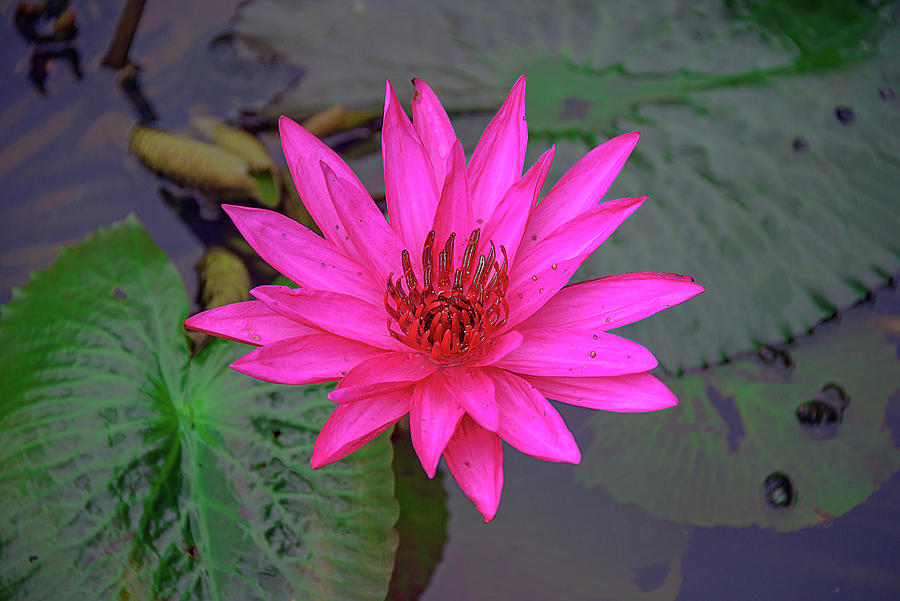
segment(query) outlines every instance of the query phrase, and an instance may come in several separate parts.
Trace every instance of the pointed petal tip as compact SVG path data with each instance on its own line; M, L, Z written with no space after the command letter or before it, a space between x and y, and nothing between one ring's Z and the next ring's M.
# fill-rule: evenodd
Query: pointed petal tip
M480 508L477 508L484 518L485 523L490 523L495 517L497 512L497 508L494 508L493 511L484 511Z
M299 131L306 131L301 125L289 117L281 115L278 120L278 124L279 134L282 140L282 146L284 146L285 139L293 136Z
M319 164L320 169L327 180L328 179L335 181L336 179L336 174L333 168L325 161L320 159Z
M579 448L576 443L573 448L572 451L563 461L569 463L579 465L582 459L582 455Z
M388 109L389 107L398 102L395 92L389 80L386 80L385 91L385 95L384 114L387 115Z

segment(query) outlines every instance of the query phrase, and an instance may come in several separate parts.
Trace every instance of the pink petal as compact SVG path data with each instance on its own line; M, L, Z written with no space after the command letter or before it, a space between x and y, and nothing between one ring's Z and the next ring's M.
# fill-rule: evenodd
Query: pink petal
M555 152L555 145L541 156L534 166L507 190L484 229L483 244L492 241L497 248L504 247L510 264L514 262L528 219L545 181Z
M674 394L659 380L648 372L608 377L584 377L522 376L547 397L563 402L593 409L617 412L644 412L660 410L676 405L678 401Z
M437 370L437 366L421 353L403 352L393 352L380 354L359 363L344 377L336 388L328 395L330 400L340 403L354 402L392 390L398 389L427 378Z
M401 418L408 412L412 386L404 389L392 391L366 400L346 404L338 405L323 427L315 442L311 462L312 469L317 469L334 462L357 450L383 432Z
M562 418L553 406L536 389L523 379L499 369L490 369L488 373L494 382L497 401L500 408L500 425L498 431L501 438L522 452L542 460L557 462L580 463L581 457L577 444Z
M378 289L378 306L382 306L387 278L389 273L401 271L401 256L403 244L367 193L361 191L349 181L339 176L325 163L321 163L322 173L340 219L345 229L345 234L366 266L370 280Z
M185 327L194 330L235 341L259 346L273 343L280 340L309 334L319 331L314 328L291 320L275 312L259 301L245 301L215 308L197 314L185 320Z
M662 310L679 304L703 292L705 288L693 282L691 277L665 273L630 273L579 283L565 287L529 318L518 325L517 330L538 327L566 327L607 330L626 325L648 317Z
M415 88L412 103L413 124L430 160L434 172L437 189L440 190L444 186L445 165L453 144L457 141L455 134L448 116L432 89L420 79L414 77L413 82Z
M522 252L530 249L536 241L542 240L564 223L571 220L599 203L625 163L640 137L636 131L618 136L597 147L583 157L566 173L537 206L527 228L522 246Z
M443 369L444 385L451 397L482 427L490 431L496 431L498 427L498 408L495 398L493 382L481 369L462 366L455 366Z
M520 346L495 363L495 366L524 374L554 376L609 376L645 372L656 367L658 363L651 353L644 347L627 339L597 330L558 328L541 328L520 331L524 339Z
M520 257L511 268L507 295L510 305L510 313L505 327L509 329L527 318L541 307L567 283L578 266L612 234L618 226L644 202L646 196L608 201L564 224L538 244L531 247L527 252L519 251Z
M347 239L321 174L320 161L328 164L340 176L350 182L372 200L354 173L336 153L297 123L283 116L279 120L279 128L284 154L296 188L304 205L326 238L332 242L350 258L357 259L353 246Z
M451 473L461 488L488 522L492 520L496 514L500 499L503 483L502 458L502 444L499 436L480 427L468 416L464 415L444 451L444 456Z
M524 100L526 82L524 74L518 79L498 113L488 125L473 153L468 168L468 179L470 186L474 217L476 224L486 223L508 188L522 176L527 140Z
M410 404L410 432L413 445L424 469L429 478L434 477L441 455L465 412L463 408L452 399L444 387L439 371L433 376L421 381L416 385Z
M421 251L426 235L430 231L439 195L431 163L426 152L388 82L386 88L384 115L382 131L382 148L384 167L386 200L392 227L402 240L406 249L410 251L414 264L420 271Z
M299 288L295 289L282 286L267 285L254 288L250 291L253 296L263 302L271 309L295 321L353 340L388 350L409 350L404 345L389 335L387 322L389 317L383 308L376 307L357 298L339 293Z
M522 335L515 331L511 331L498 336L494 336L482 344L467 360L466 365L474 367L492 365L520 345L522 341Z
M349 259L330 242L315 234L302 225L285 216L273 211L232 205L221 205L243 236L260 257L289 279L303 287L340 292L361 298L380 305L383 297L383 286L375 287L366 270L353 260Z
M472 208L469 195L469 191L466 175L466 168L464 152L460 141L455 141L450 151L447 161L446 176L438 205L434 217L432 228L435 232L435 257L452 232L456 234L454 245L454 267L460 267L462 262L468 237L473 228ZM432 261L437 264L436 258Z
M230 365L238 372L266 381L282 384L309 384L334 381L342 378L362 361L383 353L379 349L327 333L320 332L267 344L240 358Z

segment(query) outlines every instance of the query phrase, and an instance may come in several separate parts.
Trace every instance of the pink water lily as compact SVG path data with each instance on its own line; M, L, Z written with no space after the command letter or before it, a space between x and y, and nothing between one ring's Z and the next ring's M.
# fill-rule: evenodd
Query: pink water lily
M443 107L427 84L416 79L411 122L387 84L382 143L388 223L350 168L332 150L290 119L281 117L280 130L284 153L299 193L324 238L279 213L237 206L224 207L252 248L300 288L266 285L251 290L256 300L205 311L184 322L190 328L260 347L233 363L235 370L266 381L286 384L339 383L329 396L337 405L315 442L311 465L319 469L355 451L408 414L412 442L427 476L434 477L441 455L464 492L488 522L496 515L503 482L501 440L534 457L549 461L579 463L581 455L573 436L548 398L589 408L624 412L653 411L677 404L675 396L649 372L658 362L645 347L607 332L682 302L704 291L688 277L662 273L631 273L565 286L575 271L647 197L601 200L639 139L638 133L623 134L597 147L576 163L538 204L555 148L551 148L522 176L527 140L523 75L486 129L468 162Z

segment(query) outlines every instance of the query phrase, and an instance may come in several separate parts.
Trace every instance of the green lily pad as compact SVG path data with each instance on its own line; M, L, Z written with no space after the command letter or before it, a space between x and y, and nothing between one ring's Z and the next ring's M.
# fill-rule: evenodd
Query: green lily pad
M428 586L434 571L440 562L447 539L448 512L446 503L447 497L443 484L444 472L438 471L435 478L429 479L424 472L418 457L412 445L408 429L408 420L403 420L404 427L397 426L391 438L394 450L393 469L396 483L395 494L401 511L396 526L399 538L391 580L385 601L417 601Z
M745 359L666 382L681 402L673 409L647 414L597 413L589 427L596 435L575 475L577 480L589 486L603 485L620 501L634 502L659 517L699 525L760 526L788 532L841 516L865 500L900 467L900 454L883 422L889 397L900 387L900 368L895 349L875 319L850 311L837 323L828 324L788 355L778 353L766 355L774 364L755 359Z
M387 0L294 3L289 0L253 0L240 8L233 27L238 38L254 48L292 58L306 70L298 85L273 99L266 111L303 115L337 102L358 109L381 106L386 77L397 85L415 75L428 81L452 113L496 110L518 73L528 73L527 114L531 136L530 162L552 142L559 146L550 179L557 178L592 146L620 133L639 129L644 137L607 198L648 194L652 198L575 276L581 279L629 271L667 271L692 274L709 291L685 305L629 328L624 334L648 345L669 370L713 363L760 344L790 339L881 284L900 267L896 191L900 185L900 105L894 94L900 87L900 30L896 22L896 2L781 3L777 20L751 2L660 0L640 11L626 0L598 3L449 0L427 3Z
M386 594L396 540L390 441L384 436L335 466L313 472L309 466L313 441L333 405L326 397L326 387L281 387L242 376L226 367L247 348L217 339L191 360L182 322L188 311L187 296L173 265L132 217L61 253L55 265L36 274L3 310L0 322L0 498L0 589L5 599L373 599Z

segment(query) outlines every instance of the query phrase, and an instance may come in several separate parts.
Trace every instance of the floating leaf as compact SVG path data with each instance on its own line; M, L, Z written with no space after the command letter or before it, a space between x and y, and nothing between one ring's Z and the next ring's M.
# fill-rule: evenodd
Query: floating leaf
M848 306L900 268L895 192L900 185L900 137L900 111L893 92L900 87L900 37L893 2L762 3L706 1L660 0L649 10L637 10L626 0L596 3L447 0L426 3L392 0L309 2L255 0L241 6L234 25L235 34L261 51L290 57L306 69L297 86L275 97L268 108L272 113L307 114L334 103L361 109L381 106L384 78L397 85L415 75L429 82L450 112L496 110L517 75L528 73L527 114L531 136L530 162L552 142L559 145L551 178L557 178L592 146L620 133L639 129L644 137L608 197L650 194L651 200L576 274L579 279L630 271L668 271L693 274L709 293L631 328L624 334L643 342L672 370L714 362L761 343L784 340L802 333L838 307ZM780 5L779 20L765 17L767 5Z
M365 110L349 111L339 104L329 107L312 115L302 123L303 127L317 137L322 138L338 133L349 130L381 116L381 113L375 110Z
M760 526L782 531L795 530L843 515L866 499L900 467L900 450L894 447L884 423L887 401L900 386L900 369L895 352L877 321L854 312L843 315L840 324L829 324L791 352L793 369L748 358L666 382L679 398L681 404L666 411L638 415L599 413L590 422L596 437L575 474L578 480L590 486L603 485L620 501L635 502L658 517L700 525ZM810 404L835 411L835 420L811 419Z
M278 183L278 169L271 157L261 142L253 135L241 129L235 128L209 117L196 117L191 119L191 125L219 147L245 160L248 166L249 173L256 185L255 199L261 204L269 208L276 208L280 201L280 189Z
M277 207L281 199L281 193L278 180L277 170L259 172L250 174L256 184L258 195L255 200L264 206L273 209Z
M244 159L248 165L250 172L272 170L276 167L274 162L260 141L253 135L241 129L232 127L210 117L195 117L190 120L191 126L198 130L212 142L223 149Z
M187 296L174 268L133 217L70 249L64 249L55 265L39 273L3 308L0 330L0 428L4 443L0 456L0 524L0 588L9 600L138 598L143 599L368 599L384 597L396 542L392 527L397 515L390 469L391 451L386 435L337 465L314 472L308 467L314 438L332 407L324 387L284 387L246 378L226 367L247 348L216 340L191 361L182 324L187 312Z
M132 130L129 141L129 149L146 167L174 183L224 198L251 198L262 201L259 185L249 174L249 166L246 160L217 146L201 142L190 137L173 134L139 125Z
M787 47L794 47L799 52L795 63L802 69L828 68L842 62L871 56L877 47L877 39L891 19L886 17L896 4L895 0L875 0L871 1L849 0L783 2L778 0L725 0L725 5L734 11L735 15L759 26L761 30L780 38Z
M447 528L448 514L446 504L447 495L443 487L443 473L439 471L434 479L427 478L412 445L408 429L408 420L404 420L405 428L396 428L391 438L394 450L393 468L396 484L395 495L400 507L400 514L396 527L399 539L393 571L386 601L416 601L427 588L433 573L440 561L447 538Z
M238 256L222 247L214 246L207 250L197 268L202 283L200 299L202 305L205 309L209 309L249 299L249 291L251 287L250 277L246 267Z

